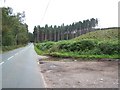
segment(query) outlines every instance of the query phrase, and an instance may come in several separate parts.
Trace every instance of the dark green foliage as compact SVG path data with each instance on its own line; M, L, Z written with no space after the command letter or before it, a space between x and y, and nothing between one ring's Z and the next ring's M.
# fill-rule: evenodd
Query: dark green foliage
M17 48L25 46L26 45L15 45L13 46L2 46L2 50L3 52L6 51L12 50Z
M113 36L117 36L118 33L116 29L115 30L111 29L110 30L102 31L104 30L100 31L91 32L90 35L91 36L95 35L95 37L93 38L87 38L85 37L89 35L90 34L85 34L84 37L80 37L82 36L79 37L83 39L62 40L64 41L55 42L51 42L55 44L51 45L50 49L45 49L47 50L41 51L48 55L63 57L80 57L81 59L81 57L85 58L83 57L90 58L120 58L119 56L120 54L120 45L118 43L118 38ZM48 43L46 42L42 43L39 43L39 47L40 46L44 47L45 44L46 47L46 44L44 43ZM105 38L108 36L112 37L109 39ZM101 36L104 35L103 37ZM39 50L41 50L40 48ZM105 32L107 33L104 33Z
M82 40L80 41L72 42L68 42L64 41L55 43L56 42L46 42L37 44L36 47L40 49L38 50L47 51L50 53L55 52L70 52L79 53L81 55L109 55L120 54L119 51L120 51L120 47L119 45L114 43L100 42L98 43L97 41L93 40Z
M53 42L48 42L44 43L41 43L36 45L37 48L43 51L50 49L54 44Z
M5 46L14 45L14 38L12 34L11 33L7 33L6 35L2 37L2 45Z
M2 45L5 46L12 46L23 45L28 43L28 37L29 39L28 34L28 26L27 24L22 21L24 21L25 13L26 12L14 14L12 8L8 7L9 8L3 7L2 10ZM4 46L3 48L5 48Z
M65 43L67 42L59 44L59 49L64 49L62 50L70 51L71 44L69 43Z
M102 55L102 53L100 49L95 47L94 49L89 51L88 53L92 54L93 55Z
M71 51L74 51L72 50L77 51L82 51L88 49L86 50L90 50L94 48L96 43L91 40L81 40L83 41L76 42L71 45Z
M81 51L77 52L81 55L101 55L102 54L100 49L95 47L95 48L90 50L88 49Z
M98 47L101 51L103 54L110 54L108 55L114 54L118 54L119 50L120 50L120 46L117 44L105 43L100 43L98 46Z
M29 32L28 34L29 38L29 42L34 42L34 38L32 33Z
M71 43L73 42L70 43L66 43L66 42L59 45L59 48L62 49L63 49L67 51L82 51L87 49L90 50L94 48L96 44L94 41L90 40L83 40L81 41L75 42Z

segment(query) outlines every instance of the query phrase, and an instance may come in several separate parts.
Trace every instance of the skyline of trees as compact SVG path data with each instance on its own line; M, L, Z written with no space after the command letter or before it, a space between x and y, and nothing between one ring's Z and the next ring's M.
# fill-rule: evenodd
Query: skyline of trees
M3 7L2 10L2 45L5 46L10 46L15 45L26 44L30 41L31 42L35 42L52 41L67 40L80 36L80 35L94 30L93 28L97 26L98 25L98 21L97 17L96 19L93 18L77 22L73 22L73 23L68 25L64 25L64 23L61 25L60 26L54 25L52 26L51 24L50 26L46 24L44 27L42 27L39 25L34 27L34 29L33 34L28 31L28 26L25 22L24 24L25 14L25 12L15 14L13 13L13 9L9 7L7 8Z
M33 36L34 38L34 42L38 42L49 41L56 41L63 40L67 40L80 36L82 34L86 34L84 33L90 32L94 30L94 26L95 28L98 24L98 19L90 18L92 19L89 19L77 22L73 22L72 24L68 25L64 25L64 23L60 26L55 26L57 25L51 26L53 25L49 26L47 24L43 27L40 27L40 25L36 26L34 26Z

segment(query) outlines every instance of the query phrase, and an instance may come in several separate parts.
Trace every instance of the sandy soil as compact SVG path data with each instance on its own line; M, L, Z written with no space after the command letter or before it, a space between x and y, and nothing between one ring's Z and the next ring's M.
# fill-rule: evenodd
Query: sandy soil
M42 73L45 79L46 85L47 83L47 88L117 88L118 86L118 62L116 61L85 61L69 60L70 59L65 60L61 59L60 61L49 61L49 58L48 61L40 61L41 63L39 64L40 70Z

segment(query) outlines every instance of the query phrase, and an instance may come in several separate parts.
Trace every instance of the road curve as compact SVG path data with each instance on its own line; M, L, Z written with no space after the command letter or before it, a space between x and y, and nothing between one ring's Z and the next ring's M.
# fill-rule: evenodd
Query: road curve
M2 88L43 88L45 87L43 81L42 74L41 76L40 70L37 64L37 55L35 51L34 52L34 48L33 44L30 44L26 46L27 47L17 49L9 52L7 52L3 54L2 53L2 58L3 62L2 65Z

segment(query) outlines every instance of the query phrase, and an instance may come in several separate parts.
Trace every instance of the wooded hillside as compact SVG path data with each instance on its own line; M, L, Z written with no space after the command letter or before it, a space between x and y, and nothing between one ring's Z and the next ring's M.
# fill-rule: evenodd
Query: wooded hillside
M53 25L49 26L47 24L43 27L42 27L39 25L34 27L34 33L33 31L34 37L34 41L36 42L51 41L67 40L77 37L88 32L94 31L94 26L95 28L98 24L98 19L90 18L92 19L89 19L77 22L73 22L73 23L69 25L65 25L63 24L60 26L55 26L57 25L51 26Z

